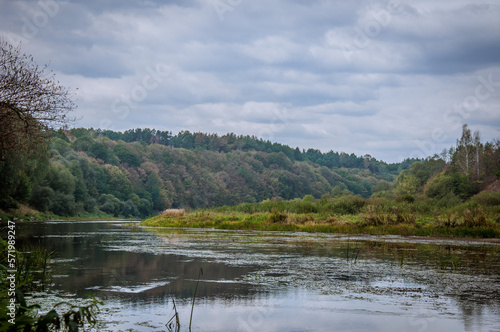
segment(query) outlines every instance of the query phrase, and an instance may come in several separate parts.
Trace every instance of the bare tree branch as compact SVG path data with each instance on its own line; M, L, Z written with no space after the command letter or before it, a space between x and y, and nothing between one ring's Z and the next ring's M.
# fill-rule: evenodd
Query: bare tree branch
M0 160L2 160L5 153L10 150L29 148L30 143L39 139L43 130L59 128L74 120L67 115L76 108L73 98L73 94L56 80L53 72L47 72L47 66L40 68L35 62L32 56L22 53L20 46L15 47L7 42L0 40L0 121L1 125L0 138Z

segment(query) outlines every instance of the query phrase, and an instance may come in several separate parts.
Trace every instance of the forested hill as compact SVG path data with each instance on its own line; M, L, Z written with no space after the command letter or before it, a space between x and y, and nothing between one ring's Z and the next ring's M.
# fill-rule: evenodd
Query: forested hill
M257 151L271 153L277 153L282 152L292 161L310 161L319 165L331 168L368 168L374 173L385 175L389 173L395 174L403 168L408 168L410 164L417 160L406 160L401 163L393 164L389 165L383 162L379 162L369 155L361 156L357 156L353 154L342 153L331 151L323 153L319 150L311 148L302 151L298 148L293 149L289 146L260 139L254 136L238 136L232 133L221 136L214 134L208 134L199 132L193 133L186 131L182 131L176 135L168 131L162 131L148 128L144 129L138 128L120 132L96 129L98 130L89 129L93 136L98 135L104 136L116 141L121 140L125 142L140 142L144 144L157 144L169 146L176 148L193 149L202 148L200 149L221 152L242 151ZM72 130L73 135L79 136L78 131L89 131L81 128Z
M50 159L44 157L44 152L32 159L9 163L11 172L23 173L18 182L10 184L11 192L6 204L26 203L40 211L49 211L61 216L89 214L102 211L114 216L143 217L168 208L195 208L235 204L243 202L257 202L267 199L292 199L312 195L318 198L325 194L339 195L349 193L369 197L372 193L372 187L383 181L393 181L402 169L408 168L412 161L408 160L399 164L386 164L368 156L360 157L350 154L333 152L323 153L312 149L305 151L247 136L223 135L183 132L176 135L167 132L145 129L130 130L123 133L79 128L53 133L48 148ZM8 177L9 169L3 168L3 176Z

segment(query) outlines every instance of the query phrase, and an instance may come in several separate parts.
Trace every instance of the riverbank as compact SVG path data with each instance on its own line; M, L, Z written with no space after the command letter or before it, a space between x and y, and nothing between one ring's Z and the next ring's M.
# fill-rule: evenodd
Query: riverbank
M59 216L53 213L49 212L42 212L29 207L25 205L20 205L18 208L9 210L0 210L0 220L5 221L9 220L30 221L39 221L62 220L87 221L88 220L120 220L123 218L118 218L100 211L97 213L92 213L82 214L74 216Z
M142 226L157 227L177 227L279 231L291 231L381 235L421 236L474 238L500 238L499 207L483 205L473 201L451 208L434 206L432 201L399 202L379 199L362 199L355 196L325 201L308 199L276 202L266 201L261 203L243 204L232 207L224 207L190 211L169 209L157 216L147 219L141 223Z

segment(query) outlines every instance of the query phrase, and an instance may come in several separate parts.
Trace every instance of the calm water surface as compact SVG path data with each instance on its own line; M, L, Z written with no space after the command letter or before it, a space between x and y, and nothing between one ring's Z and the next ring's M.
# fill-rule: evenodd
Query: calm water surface
M192 331L496 331L500 331L500 244L469 241L416 239L391 236L381 237L294 233L176 229L152 229L128 226L119 222L66 222L18 223L18 241L39 244L54 252L51 262L51 291L58 295L53 301L81 298L90 292L106 303L101 309L99 331L167 331L165 325L174 313L173 300L176 304L182 326L181 331L187 331L193 294L202 268L194 310Z

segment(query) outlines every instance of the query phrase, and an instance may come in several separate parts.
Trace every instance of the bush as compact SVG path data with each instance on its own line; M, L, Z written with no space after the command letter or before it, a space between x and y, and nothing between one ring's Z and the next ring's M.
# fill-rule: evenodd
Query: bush
M90 213L94 212L97 205L97 203L95 199L93 198L88 198L84 203L83 207L85 211L89 212Z
M384 214L379 212L373 205L369 205L367 208L367 214L363 216L363 221L362 225L365 226L375 226L382 225L387 223L388 216Z
M11 197L10 196L0 199L0 208L5 209L17 209L19 206L15 200Z
M430 198L438 199L439 200L443 198L450 193L454 193L454 181L452 177L447 175L442 174L437 176L433 179L429 181L425 190L425 195Z
M140 201L138 208L138 210L142 216L148 216L152 214L153 212L153 205L151 201L144 198L141 198Z
M500 193L488 192L483 191L476 195L472 197L472 201L474 201L481 205L490 206L500 206Z
M401 195L396 198L396 202L402 202L411 203L415 202L415 197L413 195L409 194L405 194Z
M463 202L462 201L455 193L451 192L450 192L445 195L445 196L438 200L437 205L441 207L450 208L461 204Z
M113 195L111 194L103 194L99 199L99 203L101 204L99 207L100 210L109 214L111 214L116 217L118 217L122 212L125 204Z
M42 212L48 211L52 205L52 201L55 195L55 193L53 189L47 186L43 186L34 189L32 193L30 201L30 205L36 209Z
M131 200L127 200L124 204L122 212L123 216L127 218L133 216L139 216L140 214L136 206Z
M473 227L486 226L487 224L485 215L482 209L478 208L472 210L466 209L463 213L463 217L464 225L468 227Z
M325 206L325 210L327 210L333 213L344 215L351 214L355 214L359 213L366 203L364 199L356 197L344 197L346 198L341 198L334 201L329 204L330 205Z
M278 212L273 212L275 213L271 213L268 217L268 222L273 223L278 223L286 221L287 217L287 214L282 213Z
M299 213L314 213L318 212L318 210L316 206L312 203L310 201L308 202L303 202L299 203L295 206L296 210L292 212Z
M74 215L76 206L73 195L68 195L60 192L56 192L52 201L50 209L52 212L60 216L69 216Z

